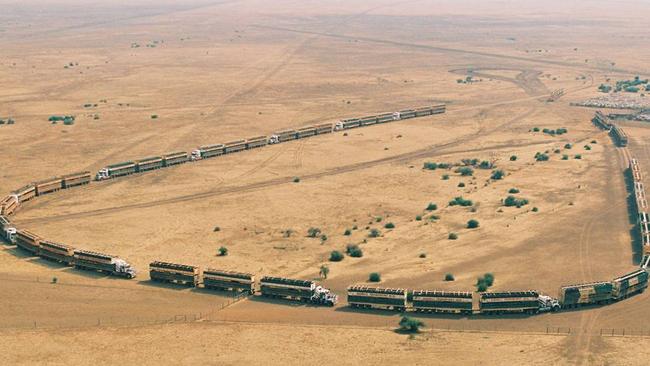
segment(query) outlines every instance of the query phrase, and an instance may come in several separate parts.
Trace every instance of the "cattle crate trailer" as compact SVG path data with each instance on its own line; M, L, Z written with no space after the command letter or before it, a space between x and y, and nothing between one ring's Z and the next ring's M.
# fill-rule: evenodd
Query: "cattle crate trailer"
M412 304L413 308L416 312L441 313L451 313L472 314L472 292L452 291L441 291L435 290L431 291L421 290L417 290L413 292L412 299Z
M59 262L64 264L70 266L74 264L74 248L67 245L46 240L42 240L40 244L39 254L42 258L53 261Z
M164 160L162 156L155 156L153 157L149 157L137 160L137 172L141 172L158 169L164 167Z
M605 304L610 302L613 298L612 294L613 286L611 282L607 281L599 281L601 282L596 282L581 284L562 286L559 291L559 300L562 306L566 308L597 304Z
M347 288L348 303L350 306L360 308L368 308L401 311L405 311L407 306L407 290L403 289L383 288L368 287L361 285L354 285Z
M87 171L83 171L85 172L81 172L64 175L62 178L63 180L62 185L64 189L66 189L77 186L82 185L88 184L91 180L91 172Z
M254 294L255 290L255 278L253 274L207 268L203 272L203 286L207 289L211 289L227 291L240 291L245 293Z
M163 162L165 167L168 167L173 165L182 164L188 162L190 159L188 153L184 151L180 151L178 152L168 153L164 155L163 156Z
M63 179L60 177L54 177L48 179L37 182L34 183L37 197L38 196L57 191L63 188Z
M639 269L635 271L614 279L613 281L613 298L616 300L620 300L638 293L642 293L648 286L648 272L644 269Z
M155 261L149 265L150 279L153 281L179 284L191 287L197 287L200 283L200 276L201 274L200 267L189 265Z

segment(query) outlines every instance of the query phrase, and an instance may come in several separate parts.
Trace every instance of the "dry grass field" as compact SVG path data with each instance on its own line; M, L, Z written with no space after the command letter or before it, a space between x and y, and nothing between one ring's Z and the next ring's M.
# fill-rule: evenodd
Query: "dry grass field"
M392 332L400 317L393 313L353 311L342 304L332 309L248 299L218 311L228 295L151 284L146 271L149 261L158 260L316 280L321 265L328 264L331 275L321 282L342 296L349 284L366 282L370 272L381 272L382 286L428 289L471 290L480 274L494 273L496 290L537 290L555 296L560 285L612 278L635 269L638 260L623 173L625 158L608 136L591 125L593 110L571 107L568 103L597 95L597 86L606 80L650 75L647 24L648 4L618 1L551 2L455 1L177 1L93 2L63 0L0 2L0 118L14 118L14 125L0 125L0 196L30 181L81 170L96 170L108 164L269 133L286 128L444 102L448 106L445 114L334 133L59 192L26 203L11 220L49 239L126 258L139 270L139 278L129 281L86 273L29 257L10 245L0 249L0 364L172 363L185 364L303 364L315 360L337 364L643 364L650 351L648 337L600 337L604 329L650 331L650 300L647 293L607 307L535 316L471 317L421 316L430 329L414 337ZM487 160L506 173L502 180L491 180L492 169L475 169L473 176L462 176L453 169L422 170L424 162L460 163L462 159ZM627 123L631 152L650 175L649 127L641 123ZM364 257L328 263L329 252L360 244ZM518 209L501 205L513 187L530 203ZM47 122L50 115L75 115L74 125ZM473 209L447 205L457 195L474 201ZM532 129L567 128L569 133L554 137ZM311 227L319 228L328 240L306 237ZM552 103L547 97L561 88L566 94ZM470 218L481 222L478 229L465 228ZM230 249L227 257L216 256L220 245ZM459 84L471 71L477 82ZM537 153L547 153L550 161L535 161ZM455 282L443 282L446 273L453 273ZM437 203L437 211L425 211L428 203ZM380 231L380 237L368 237L372 228Z

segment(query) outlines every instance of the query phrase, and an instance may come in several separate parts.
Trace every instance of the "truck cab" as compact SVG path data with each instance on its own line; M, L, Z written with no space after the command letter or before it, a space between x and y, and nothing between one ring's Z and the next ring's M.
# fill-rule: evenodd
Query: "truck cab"
M393 120L396 121L401 119L401 115L400 112L394 112L393 115Z
M192 150L190 157L190 160L193 161L199 160L202 159L201 150L197 149L193 150Z
M136 277L136 272L134 268L128 263L123 260L119 259L115 261L115 272L120 275L122 275L127 278L131 279Z
M99 181L103 180L110 179L110 175L109 170L108 168L103 168L99 170L96 175L96 180Z
M342 121L337 122L334 126L334 131L339 131L344 129L344 125Z
M17 230L16 229L12 227L9 227L4 229L5 233L5 237L8 242L12 244L15 244Z
M328 289L321 286L317 286L314 290L311 300L314 303L330 306L335 306L338 301L338 295L334 294Z
M274 134L275 135L271 135L268 140L268 144L276 144L280 142L280 139L278 135Z
M560 310L561 306L558 300L549 296L544 295L540 295L539 298L539 312L555 312Z

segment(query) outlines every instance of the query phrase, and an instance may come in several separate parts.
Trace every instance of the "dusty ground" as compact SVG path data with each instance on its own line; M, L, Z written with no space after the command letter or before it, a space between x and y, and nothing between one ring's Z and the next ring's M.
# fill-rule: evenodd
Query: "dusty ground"
M557 363L636 364L619 338L600 338L601 328L650 330L647 294L606 308L525 318L487 319L423 318L429 326L521 332L573 329L568 336L434 333L410 341L387 330L397 323L397 315L353 312L345 307L323 309L249 300L216 312L229 299L221 294L151 285L145 271L150 260L161 260L303 278L316 278L321 264L329 264L331 273L325 284L341 295L348 284L365 281L370 272L381 272L383 285L413 288L471 289L477 276L489 271L496 275L495 289L537 289L554 296L561 284L612 278L633 269L638 260L627 210L623 153L589 123L593 110L568 107L568 102L593 96L606 79L650 74L642 5L594 2L579 7L558 3L552 8L525 2L517 10L487 3L359 1L335 2L274 2L273 7L254 1L137 2L123 6L85 4L81 11L72 1L52 1L46 6L29 1L2 6L10 11L1 13L0 117L14 117L15 125L0 125L0 194L5 194L24 183L62 173L99 168L110 163L247 137L321 121L446 101L449 113L292 142L54 194L26 204L14 218L16 223L50 239L125 257L141 271L139 280L125 281L84 273L30 258L9 246L0 251L2 301L0 328L13 328L2 335L8 361L44 362L72 339L88 340L76 350L83 355L94 349L98 358L127 347L130 339L143 339L142 348L128 356L139 363L161 359L189 363L208 360L214 363L259 362L268 356L275 363L297 363L325 349L338 350L361 341L349 363L405 363L421 351L443 362L496 364L495 354L508 356L506 364L535 363L547 354ZM491 170L476 170L473 178L451 171L421 169L425 161L457 163L466 157L492 161L508 175L501 181L490 181ZM225 352L205 351L205 343L153 352L170 337L193 339L225 336L232 340ZM631 151L650 173L646 126L630 123ZM316 337L308 355L298 346L282 355L271 355L277 339ZM219 324L148 326L123 330L103 327L155 323L180 317L211 319ZM364 258L327 263L328 254L353 242L362 246ZM10 345L27 344L48 334L47 348L27 358ZM500 207L511 187L531 203L519 209ZM76 114L74 126L52 125L46 119L53 114ZM475 210L447 206L448 200L460 195L475 202ZM570 133L554 138L531 128L567 128ZM305 237L309 227L319 227L329 238L325 241ZM424 207L437 202L439 220L431 221ZM459 358L453 351L479 346L482 351ZM546 102L549 93L563 88L566 95L556 102ZM481 82L457 84L470 69ZM535 162L534 153L548 151L549 162ZM60 363L81 363L87 358L71 355ZM230 248L227 258L214 255L222 244ZM468 219L480 220L480 229L465 229ZM101 329L66 331L57 328L97 326ZM264 342L258 353L245 352L254 342ZM634 347L644 352L645 338L634 338ZM380 238L367 238L371 228L382 230ZM456 282L442 282L445 273L454 273ZM115 343L96 351L109 336ZM446 239L450 232L459 233L456 242Z

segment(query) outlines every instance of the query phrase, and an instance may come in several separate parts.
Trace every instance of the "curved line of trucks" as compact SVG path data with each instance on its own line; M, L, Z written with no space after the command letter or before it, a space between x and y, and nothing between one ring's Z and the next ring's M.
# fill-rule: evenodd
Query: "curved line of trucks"
M609 118L599 111L597 111L592 121L596 126L604 130L608 130L610 134L619 147L626 147L628 143L628 137L624 130L615 124L611 122Z
M648 287L648 273L646 269L650 264L650 225L639 166L635 159L631 159L629 169L634 182L635 195L645 255L640 269L609 281L580 284L560 287L558 299L532 291L473 292L430 290L416 290L381 288L358 285L350 286L347 291L349 307L404 311L469 314L537 313L594 304L607 304L642 292ZM26 230L16 229L8 218L20 204L40 195L89 183L91 179L90 172L81 172L34 183L23 187L0 201L0 237L35 255L81 269L98 271L133 279L137 273L126 261L114 256L74 248L67 245L46 240ZM252 274L163 262L151 262L149 272L152 281L175 283L192 287L243 292L252 295L258 293L262 296L302 301L316 304L334 306L338 300L338 295L312 281L266 276L257 281ZM169 166L186 162L330 132L407 118L444 112L444 105L366 117L342 120L334 125L325 124L294 130L281 131L269 137L263 136L216 145L204 146L190 153L180 152L108 166L98 173L97 179L105 179ZM602 128L614 129L605 116L598 112L592 121Z
M208 268L204 269L197 266L156 261L149 264L150 280L157 282L172 283L192 287L202 287L208 289L239 292L252 295L256 293L256 282L254 274ZM319 305L334 306L338 300L338 296L333 294L330 290L319 285L313 281L265 276L259 280L259 292L261 296L301 301Z

